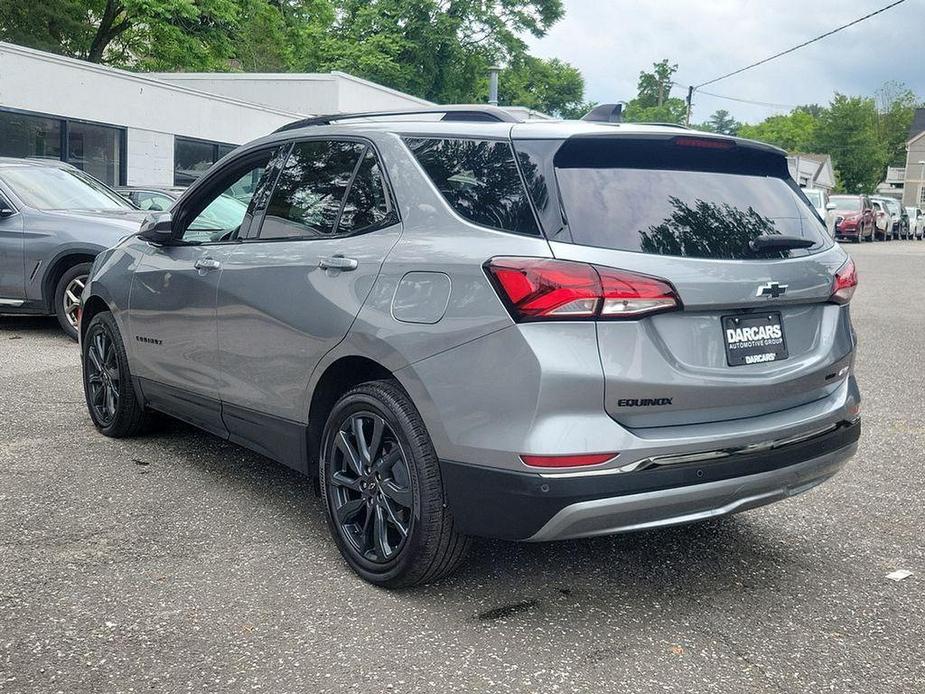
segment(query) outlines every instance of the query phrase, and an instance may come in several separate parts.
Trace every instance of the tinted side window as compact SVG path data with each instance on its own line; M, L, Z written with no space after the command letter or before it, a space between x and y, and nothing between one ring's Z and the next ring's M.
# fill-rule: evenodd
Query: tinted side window
M183 236L184 241L204 243L237 239L242 226L249 219L248 212L251 199L234 197L232 191L246 181L258 181L262 179L273 152L265 151L241 166L232 167L216 181L216 185L211 194L198 201L196 208L196 215L187 226Z
M394 221L394 215L390 214L390 210L385 192L383 176L378 160L371 148L367 148L346 198L336 231L339 236L355 233Z
M523 234L540 235L516 165L511 147L507 142L455 139L408 138L406 142L416 158L443 196L459 215L480 225Z
M281 173L270 200L259 236L261 239L318 237L333 235L347 188L366 145L354 142L308 141L296 143Z

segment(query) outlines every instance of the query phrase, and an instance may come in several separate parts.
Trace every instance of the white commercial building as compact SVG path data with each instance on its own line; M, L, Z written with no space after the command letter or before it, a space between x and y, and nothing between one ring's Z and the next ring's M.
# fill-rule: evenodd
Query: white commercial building
M227 151L302 117L324 113L415 108L430 102L342 73L318 74L178 74L145 75L114 69L0 42L0 156L55 158L66 161L112 185L186 186Z

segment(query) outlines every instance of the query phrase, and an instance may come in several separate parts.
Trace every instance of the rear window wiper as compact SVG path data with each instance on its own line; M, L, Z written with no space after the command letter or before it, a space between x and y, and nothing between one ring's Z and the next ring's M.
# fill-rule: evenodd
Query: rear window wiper
M815 245L815 241L801 237L774 234L776 235L761 235L753 239L749 242L749 246L753 251L776 250L802 249L809 248Z

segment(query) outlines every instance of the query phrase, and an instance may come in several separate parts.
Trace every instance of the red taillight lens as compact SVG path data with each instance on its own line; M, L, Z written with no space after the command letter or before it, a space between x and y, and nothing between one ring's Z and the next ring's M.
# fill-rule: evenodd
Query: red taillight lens
M600 280L592 266L581 263L533 258L499 258L489 261L487 268L496 281L510 305L522 319L550 318L569 319L593 317L596 313L600 294Z
M665 280L614 269L569 261L534 258L504 257L492 259L486 263L486 270L515 320L522 321L636 318L654 313L678 308L680 303L674 288Z
M594 465L605 463L617 457L619 453L602 453L600 454L564 455L521 455L520 457L525 464L534 467L555 468L562 467L570 467Z
M836 272L833 283L833 292L830 298L831 301L841 304L847 304L851 299L854 293L858 283L858 279L854 261L850 259Z
M666 281L651 277L629 273L602 267L596 267L602 283L603 303L600 313L602 318L639 316L677 308L680 304L672 286Z

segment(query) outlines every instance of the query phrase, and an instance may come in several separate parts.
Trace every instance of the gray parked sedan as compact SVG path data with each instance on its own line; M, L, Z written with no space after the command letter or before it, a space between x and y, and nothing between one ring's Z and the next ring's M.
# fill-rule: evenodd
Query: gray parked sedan
M93 260L99 252L115 244L124 236L137 232L145 214L99 181L72 166L56 161L0 158L0 313L55 315L66 333L76 340L80 296Z
M588 122L517 122L505 110L458 107L437 123L426 118L351 122L344 115L306 121L236 150L199 179L168 212L97 259L87 287L80 328L86 400L93 423L108 437L140 432L149 410L163 411L318 478L333 538L352 569L375 584L394 587L430 581L450 571L463 557L469 534L541 542L678 524L741 511L799 494L834 475L855 451L860 431L860 396L853 374L855 339L848 306L858 281L852 260L832 239L789 175L784 152L766 145L674 127ZM210 206L245 180L255 192L229 227L203 223Z

